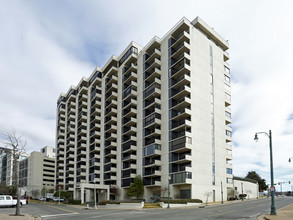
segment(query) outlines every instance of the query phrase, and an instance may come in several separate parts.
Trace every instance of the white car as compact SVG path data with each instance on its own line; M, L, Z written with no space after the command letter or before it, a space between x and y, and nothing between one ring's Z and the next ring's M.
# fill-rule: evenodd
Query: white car
M8 195L0 195L0 207L11 207L16 206L17 202L17 199L13 199L12 196ZM26 204L26 200L24 199L20 199L20 208L21 206Z

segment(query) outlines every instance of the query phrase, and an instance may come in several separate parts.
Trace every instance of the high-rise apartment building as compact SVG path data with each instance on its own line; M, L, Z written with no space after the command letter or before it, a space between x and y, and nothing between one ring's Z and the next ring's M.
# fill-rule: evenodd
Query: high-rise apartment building
M119 57L112 56L103 68L96 68L89 78L83 78L77 86L72 86L66 94L60 94L57 104L56 144L57 148L56 165L56 184L71 192L75 199L80 199L84 202L92 199L95 190L98 200L107 199L124 199L126 191L136 175L140 175L143 179L145 190L144 196L147 201L154 195L167 197L166 188L170 180L171 198L181 198L204 199L204 192L211 192L214 201L221 201L221 189L226 200L228 191L233 187L232 181L231 112L231 100L228 46L228 42L198 17L191 22L184 17L162 38L155 37L144 47L133 42L129 44Z

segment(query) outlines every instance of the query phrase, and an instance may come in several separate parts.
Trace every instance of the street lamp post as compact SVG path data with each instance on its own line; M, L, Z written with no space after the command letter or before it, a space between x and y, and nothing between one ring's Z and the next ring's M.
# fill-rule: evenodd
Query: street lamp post
M171 178L168 174L168 204L167 208L170 208L170 182Z
M60 206L60 186L58 187L59 193L59 198L58 203Z
M268 134L265 132L259 132L255 133L255 137L254 140L257 141L258 141L258 134L265 134L269 139L270 155L270 163L271 179L271 189L272 187L271 194L271 210L270 214L272 215L276 215L276 212L274 198L274 184L273 167L273 161L272 144L272 134L270 129Z
M221 204L223 204L223 191L222 180L221 183Z
M243 191L243 182L241 182L242 195L241 198L242 196L242 202L244 198Z

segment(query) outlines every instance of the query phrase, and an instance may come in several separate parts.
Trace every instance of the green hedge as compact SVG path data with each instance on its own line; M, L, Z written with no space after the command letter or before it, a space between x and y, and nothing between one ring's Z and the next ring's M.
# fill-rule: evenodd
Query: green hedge
M170 200L170 203L173 204L180 204L195 203L202 203L202 200L198 199L179 199L177 200ZM162 200L161 201L161 202L168 203L168 200L164 199Z
M81 200L68 199L68 202L65 203L77 205L81 204Z

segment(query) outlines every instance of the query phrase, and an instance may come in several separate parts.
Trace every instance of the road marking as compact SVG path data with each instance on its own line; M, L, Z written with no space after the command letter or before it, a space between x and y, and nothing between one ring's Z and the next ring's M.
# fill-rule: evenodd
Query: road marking
M80 214L78 212L65 209L59 207L47 205L47 206L57 209L68 212L76 214Z
M57 217L60 216L73 215L80 214L78 213L64 213L66 214L61 214L49 215L41 216L41 218Z

